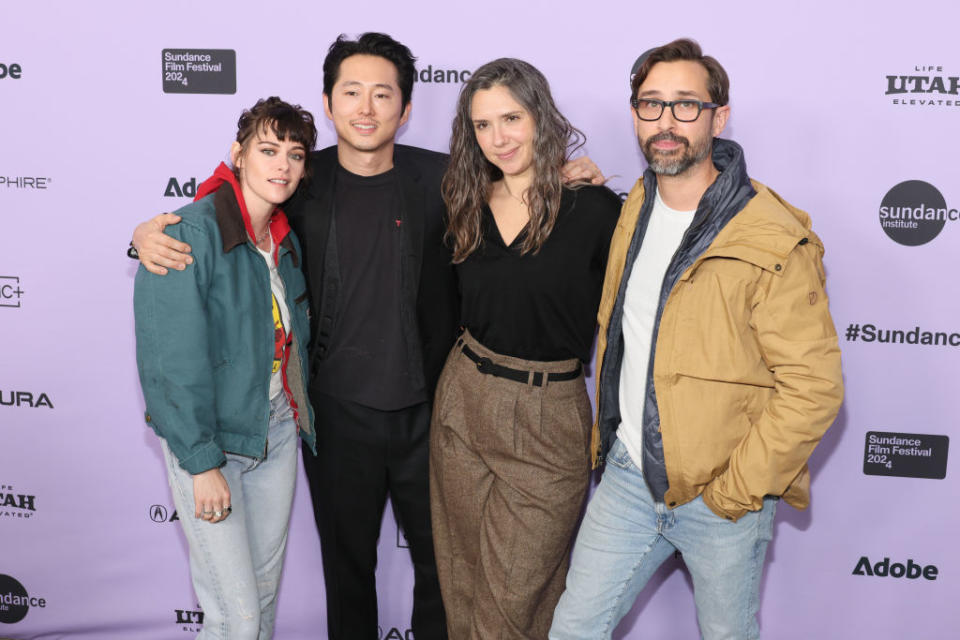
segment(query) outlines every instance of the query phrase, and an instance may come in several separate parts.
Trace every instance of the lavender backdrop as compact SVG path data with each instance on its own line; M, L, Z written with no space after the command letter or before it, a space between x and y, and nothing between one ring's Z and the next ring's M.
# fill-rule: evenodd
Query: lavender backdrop
M266 94L301 103L322 118L321 67L326 47L339 34L381 29L410 45L422 70L470 70L499 55L525 58L546 73L563 112L588 135L587 151L609 176L613 189L626 192L643 169L628 113L628 71L639 52L680 36L692 36L725 65L732 79L732 119L726 135L744 145L751 174L809 213L826 245L832 311L841 336L847 388L845 408L812 459L814 504L804 513L781 507L762 589L762 629L765 638L958 638L957 480L941 438L956 433L960 300L957 283L960 191L955 150L960 139L960 53L955 40L960 11L952 1L640 3L606 0L586 4L501 1L456 5L439 2L374 3L130 2L52 3L3 2L0 42L0 577L0 638L154 639L191 637L198 628L182 533L175 521L157 439L144 425L134 358L132 303L134 264L122 254L136 222L189 201L169 194L204 178L226 154L240 110ZM302 477L296 497L278 616L277 638L325 638L325 612L319 546ZM620 638L692 638L697 636L689 577L678 563L667 563L619 630ZM926 182L942 195L947 218L937 237L914 247L888 236L880 224L880 206L893 187L907 180ZM177 94L175 76L165 85L160 52L174 48L236 51L236 93ZM382 534L379 576L382 638L408 638L412 574L388 509ZM411 121L398 137L403 142L445 151L457 83L418 82ZM865 474L865 439L870 431L916 434L928 456L878 458L866 468L883 473L947 476L943 479ZM888 206L934 206L935 193L917 183L889 196ZM942 334L946 345L908 344L913 328ZM19 584L33 600L21 620L12 601ZM902 577L866 575L885 558ZM904 344L868 340L892 329L904 331ZM909 577L912 565L936 567L934 579ZM334 143L332 127L322 121L320 145ZM193 88L224 74L193 74ZM922 222L917 233L933 234L937 223Z

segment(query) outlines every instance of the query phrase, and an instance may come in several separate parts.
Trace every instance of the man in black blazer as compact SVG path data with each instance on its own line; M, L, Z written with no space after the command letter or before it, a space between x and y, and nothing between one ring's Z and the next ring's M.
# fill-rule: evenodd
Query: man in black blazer
M441 368L456 335L458 307L455 277L443 239L445 210L439 187L447 161L447 155L394 144L397 131L409 116L415 66L409 49L385 35L367 32L354 42L341 37L331 46L324 63L324 111L337 130L337 145L313 154L314 179L291 209L289 218L304 247L304 260L312 306L310 392L318 427L318 456L304 450L303 458L322 546L330 638L377 638L377 602L375 576L378 537L387 494L409 546L415 579L412 627L416 638L445 638L447 634L434 557L429 507L428 450L432 395Z

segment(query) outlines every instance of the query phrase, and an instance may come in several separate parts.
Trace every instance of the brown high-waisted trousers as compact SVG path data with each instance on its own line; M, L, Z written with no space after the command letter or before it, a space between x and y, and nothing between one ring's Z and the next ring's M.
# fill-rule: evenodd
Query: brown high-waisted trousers
M567 372L576 369L578 361L538 362L497 355L465 333L448 357L436 394L430 435L430 480L432 521L437 567L451 640L546 639L555 606L564 588L570 545L589 481L591 408L582 373L575 380L547 382L544 386L523 383L483 373L462 351L462 345L500 365L533 372Z

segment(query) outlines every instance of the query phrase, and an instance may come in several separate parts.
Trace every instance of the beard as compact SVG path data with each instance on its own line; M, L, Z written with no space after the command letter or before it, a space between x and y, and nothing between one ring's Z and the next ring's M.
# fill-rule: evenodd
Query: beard
M678 176L709 156L712 150L712 137L708 136L696 141L693 147L688 139L668 132L664 132L640 141L641 149L650 169L657 175ZM683 145L670 152L666 153L655 150L653 144L662 141L672 141Z

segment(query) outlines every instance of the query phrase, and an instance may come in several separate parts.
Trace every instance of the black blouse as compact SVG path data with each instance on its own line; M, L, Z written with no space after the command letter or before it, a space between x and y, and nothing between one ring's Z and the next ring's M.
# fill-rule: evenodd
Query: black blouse
M531 360L550 361L577 358L586 362L590 356L610 241L621 207L620 198L606 187L587 186L574 190L564 188L557 220L551 233L539 252L521 255L520 247L526 234L524 229L508 247L503 241L489 207L484 207L481 229L483 237L481 246L456 268L462 295L462 323L483 345L500 354Z

